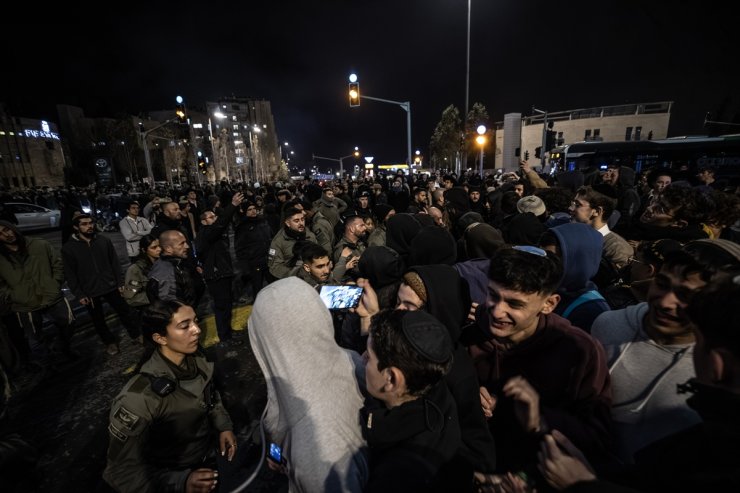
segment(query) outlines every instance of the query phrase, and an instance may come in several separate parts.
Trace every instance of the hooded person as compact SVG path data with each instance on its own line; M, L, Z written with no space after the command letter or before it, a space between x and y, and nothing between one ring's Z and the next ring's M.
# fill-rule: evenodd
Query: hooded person
M491 255L506 244L499 230L486 223L472 223L466 229L462 239L465 261L456 263L454 267L458 272L468 283L472 302L480 304L485 302L488 288L488 273Z
M411 243L413 239L421 230L422 226L412 214L401 213L393 215L387 221L386 246L390 247L398 253L405 262L410 254Z
M335 341L331 315L315 290L299 278L291 277L273 283L260 291L249 320L249 336L252 349L266 380L268 399L264 424L271 441L281 446L285 457L290 492L353 492L362 491L369 475L365 445L359 421L360 411L363 406L364 366L360 354L340 348ZM292 310L299 305L301 310Z
M404 276L404 283L413 290L423 303L421 309L432 315L448 329L453 345L453 365L444 379L457 405L458 416L463 442L444 477L448 488L441 488L440 491L461 491L463 480L467 486L471 485L473 471L488 473L494 472L496 465L495 446L480 405L478 378L471 358L466 349L459 341L463 325L466 323L470 302L467 284L452 266L445 265L413 266ZM399 292L399 301L403 301L401 292Z
M373 212L376 219L376 226L368 238L368 246L382 246L386 245L386 221L395 214L395 209L391 206L387 204L376 204L373 208Z
M358 269L360 276L367 279L376 292L380 309L394 308L396 302L398 289L405 269L405 264L397 252L387 246L373 246L366 249L358 262ZM362 353L366 350L366 336L362 335L359 317L354 313L349 312L342 322L341 334L339 342L340 346Z
M603 236L589 225L580 223L570 223L550 228L540 240L540 247L560 256L563 266L563 274L557 292L562 297L554 312L569 320L573 326L578 327L590 333L592 323L597 316L610 309L609 305L597 290L596 286L591 280L597 273L600 265L603 245Z
M434 225L423 227L411 242L408 260L408 265L425 265L440 264L453 265L457 258L457 245L452 235L445 229Z
M462 218L464 214L470 211L470 203L467 192L461 187L454 187L444 191L444 206L450 220L451 227L451 231L454 237L459 238L465 229L459 225L458 221Z

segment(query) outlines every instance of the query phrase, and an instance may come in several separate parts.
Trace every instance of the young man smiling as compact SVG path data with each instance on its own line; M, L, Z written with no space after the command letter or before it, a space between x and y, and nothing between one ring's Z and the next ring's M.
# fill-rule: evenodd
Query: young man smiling
M539 437L549 429L571 430L574 442L579 442L588 455L599 458L607 447L609 422L610 386L603 348L587 334L553 312L559 301L559 296L555 292L562 274L560 260L538 248L516 246L497 251L491 258L487 301L477 309L476 321L484 340L469 348L475 364L480 384L481 402L496 444L497 473L522 472L531 475L536 473L535 466ZM476 475L479 482L488 482L494 478L489 475Z

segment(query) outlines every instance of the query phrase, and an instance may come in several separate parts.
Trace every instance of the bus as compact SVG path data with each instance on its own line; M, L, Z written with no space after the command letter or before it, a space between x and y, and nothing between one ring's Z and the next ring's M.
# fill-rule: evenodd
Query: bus
M685 170L691 175L695 175L698 169L704 166L713 166L716 170L716 176L730 179L736 182L740 179L740 133L715 137L699 136L676 137L658 140L603 142L591 141L575 143L554 148L550 152L550 172L596 169L605 169L608 164L615 163L633 168L637 172L658 167L676 170Z

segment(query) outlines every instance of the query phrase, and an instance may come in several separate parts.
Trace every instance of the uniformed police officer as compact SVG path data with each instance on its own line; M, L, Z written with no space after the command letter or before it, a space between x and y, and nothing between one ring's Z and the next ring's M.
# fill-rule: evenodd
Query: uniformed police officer
M199 350L200 331L193 308L178 301L155 300L144 312L143 334L146 341L154 346L143 358L138 374L129 381L113 402L110 415L108 462L102 478L118 492L206 492L214 490L218 482L218 471L216 467L216 443L221 455L231 461L235 455L237 446L232 423L213 384L213 364L208 362Z

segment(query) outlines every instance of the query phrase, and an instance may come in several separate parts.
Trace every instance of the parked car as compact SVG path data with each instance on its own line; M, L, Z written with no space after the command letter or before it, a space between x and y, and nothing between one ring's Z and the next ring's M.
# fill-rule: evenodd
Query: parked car
M13 202L4 203L6 209L14 213L18 221L18 229L21 231L29 231L54 228L59 228L61 213L59 210L51 210L34 204Z

